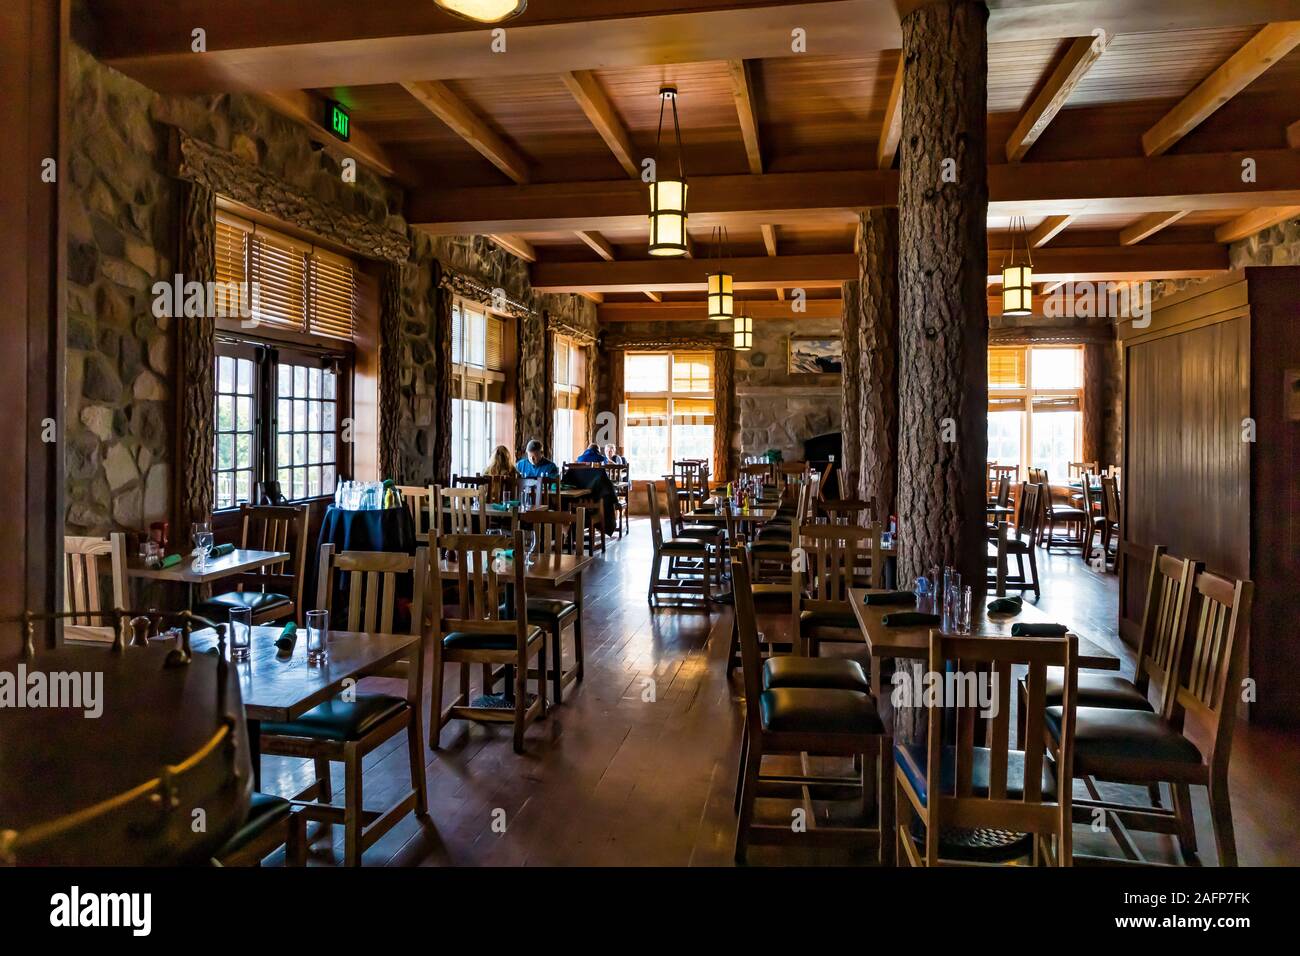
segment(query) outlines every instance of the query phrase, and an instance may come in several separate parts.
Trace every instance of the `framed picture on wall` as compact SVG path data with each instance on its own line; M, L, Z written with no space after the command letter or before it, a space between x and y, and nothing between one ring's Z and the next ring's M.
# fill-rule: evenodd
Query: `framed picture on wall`
M791 335L789 339L788 374L841 374L843 361L842 342L840 335L827 336L808 335Z

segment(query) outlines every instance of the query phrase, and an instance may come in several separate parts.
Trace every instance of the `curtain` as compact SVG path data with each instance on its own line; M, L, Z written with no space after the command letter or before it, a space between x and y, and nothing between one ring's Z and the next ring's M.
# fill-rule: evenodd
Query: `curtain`
M212 317L200 316L173 322L177 331L179 400L177 404L178 429L176 502L173 511L172 540L183 540L191 522L210 520L213 501L214 386L215 322ZM180 270L186 282L206 283L215 280L214 242L216 212L213 190L197 183L187 181L183 186L183 202L179 255Z
M726 482L732 475L731 455L735 400L735 352L727 347L714 350L714 419L713 444L714 474L712 479L717 482Z

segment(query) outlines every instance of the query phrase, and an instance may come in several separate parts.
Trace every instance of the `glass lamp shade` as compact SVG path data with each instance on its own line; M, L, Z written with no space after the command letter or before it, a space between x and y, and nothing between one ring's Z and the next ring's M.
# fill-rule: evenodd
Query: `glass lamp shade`
M1030 315L1032 311L1032 267L1028 265L1011 265L1002 268L1002 314L1014 316Z
M751 316L736 316L733 321L733 348L737 351L747 351L752 348L753 336L753 321Z
M680 179L659 179L650 184L650 230L649 253L656 256L684 256L688 250L686 236L686 199L688 184Z
M721 272L708 274L708 314L710 319L720 321L733 318L734 312L733 275Z
M436 5L457 17L483 23L494 23L503 21L522 13L526 7L528 0L435 0Z

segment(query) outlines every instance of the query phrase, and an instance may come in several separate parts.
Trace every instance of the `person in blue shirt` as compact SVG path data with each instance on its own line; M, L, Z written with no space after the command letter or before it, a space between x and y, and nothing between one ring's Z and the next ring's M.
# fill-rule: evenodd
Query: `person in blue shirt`
M607 459L596 444L592 443L587 448L577 459L578 462L587 463L606 463Z
M540 441L533 439L528 442L525 452L525 457L520 459L516 465L516 470L521 477L528 478L558 478L559 472L555 463L544 457L543 453L543 447Z

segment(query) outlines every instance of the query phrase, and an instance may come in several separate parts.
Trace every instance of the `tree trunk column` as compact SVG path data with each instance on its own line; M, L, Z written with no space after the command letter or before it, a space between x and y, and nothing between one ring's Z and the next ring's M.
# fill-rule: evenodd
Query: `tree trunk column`
M859 337L862 317L860 308L859 281L854 280L844 282L841 289L842 299L841 333L842 347L842 413L841 417L842 451L841 461L837 463L839 470L838 498L856 498L858 477L861 464L861 438L860 395L863 378L860 367ZM845 474L852 474L853 486L844 483Z
M857 391L859 431L859 458L854 466L859 474L858 495L867 500L875 500L883 523L895 512L898 468L899 426L898 410L899 364L899 217L897 209L872 208L862 215L859 249L860 281L858 285L860 319L857 345L859 380Z
M948 0L917 7L902 20L904 67L899 208L900 222L899 267L900 350L899 397L900 429L898 507L902 529L899 558L899 580L907 583L933 566L954 565L979 593L985 577L984 479L987 444L987 394L986 107L987 93L986 6L971 0Z

